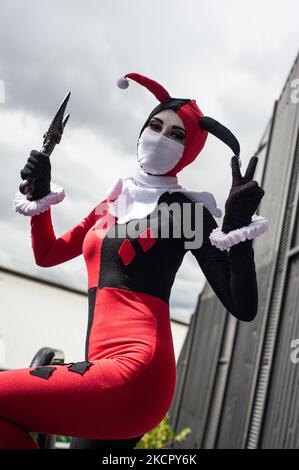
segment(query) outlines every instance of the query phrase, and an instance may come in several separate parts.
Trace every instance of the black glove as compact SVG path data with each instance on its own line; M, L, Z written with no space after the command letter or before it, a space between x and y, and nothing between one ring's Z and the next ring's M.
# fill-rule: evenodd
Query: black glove
M253 156L250 160L244 176L241 175L238 158L239 157L233 156L231 160L232 172L232 186L228 197L225 204L225 214L223 219L222 230L225 233L250 224L252 220L252 215L255 213L264 194L264 190L259 186L257 181L252 180L258 160L257 156Z
M31 178L36 178L33 183L34 185L34 190L29 200L36 200L42 198L50 192L51 170L50 158L46 153L32 150L28 159L23 169L20 172L22 180L28 179L29 183Z

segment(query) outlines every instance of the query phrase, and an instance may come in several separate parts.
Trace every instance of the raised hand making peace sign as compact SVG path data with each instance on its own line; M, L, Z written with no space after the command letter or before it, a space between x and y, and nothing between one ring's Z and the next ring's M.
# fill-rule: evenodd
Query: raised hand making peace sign
M231 160L232 174L232 184L230 192L225 204L225 214L223 219L222 230L225 234L238 228L249 225L251 222L252 215L255 213L264 194L264 190L259 186L257 181L252 180L259 157L253 156L250 160L244 176L243 177L240 171L238 156L233 156Z

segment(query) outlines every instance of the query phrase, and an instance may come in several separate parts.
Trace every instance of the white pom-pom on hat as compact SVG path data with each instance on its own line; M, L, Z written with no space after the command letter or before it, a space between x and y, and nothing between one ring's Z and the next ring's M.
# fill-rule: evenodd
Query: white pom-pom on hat
M117 86L122 89L125 89L129 87L129 82L127 78L126 77L122 77L117 80Z

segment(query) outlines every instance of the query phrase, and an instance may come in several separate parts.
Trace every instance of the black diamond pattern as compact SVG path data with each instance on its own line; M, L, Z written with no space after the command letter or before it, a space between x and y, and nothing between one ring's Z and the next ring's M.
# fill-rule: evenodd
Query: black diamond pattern
M33 370L29 371L31 375L39 377L46 379L48 379L50 376L57 368L56 367L40 366L42 367L37 367Z
M84 361L80 362L71 363L73 364L70 366L68 366L68 370L78 373L82 375L83 375L90 366L94 364L93 363L89 361Z

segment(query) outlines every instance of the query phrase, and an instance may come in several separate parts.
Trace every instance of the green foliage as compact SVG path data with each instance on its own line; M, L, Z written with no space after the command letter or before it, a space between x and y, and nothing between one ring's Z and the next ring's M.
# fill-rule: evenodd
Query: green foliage
M135 447L136 449L141 448L157 449L160 448L169 448L173 442L180 442L184 440L189 433L191 433L191 429L188 427L183 428L179 434L175 435L175 433L168 422L170 418L168 413L159 424L153 429L144 435L140 440Z
M61 442L70 443L71 439L71 437L67 436L57 435L56 437L56 441L59 442Z
M70 443L71 439L72 438L68 436L58 435L56 437L56 442L63 442ZM36 442L38 433L36 432L29 432L30 435Z
M32 438L32 440L33 438L35 442L37 439L37 434L39 433L35 432L29 432L29 434Z

